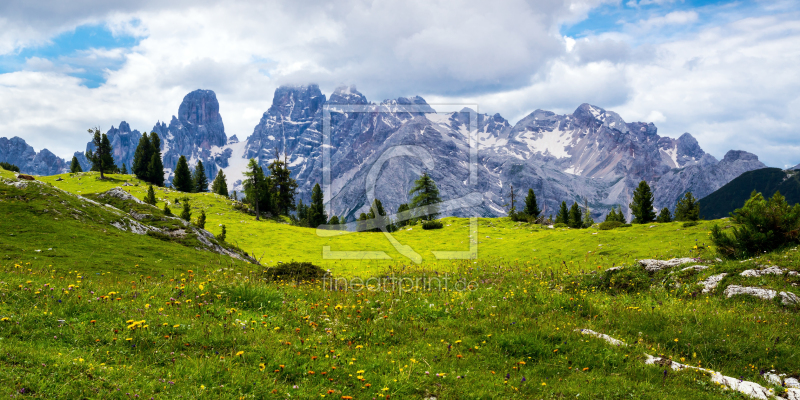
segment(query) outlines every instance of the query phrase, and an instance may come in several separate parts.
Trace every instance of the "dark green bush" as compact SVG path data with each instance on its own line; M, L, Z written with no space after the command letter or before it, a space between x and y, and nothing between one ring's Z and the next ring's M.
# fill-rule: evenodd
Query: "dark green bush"
M698 224L698 222L696 221L687 221L689 222L684 222L682 225L683 228L691 227L693 226L697 226Z
M302 282L304 281L311 282L321 279L329 274L319 267L308 262L297 262L293 261L288 263L281 263L264 271L263 275L268 280L276 281L280 280Z
M621 222L616 220L610 220L612 221L607 220L599 224L599 229L602 230L611 230L619 227L623 225L625 225Z
M743 207L731 213L731 221L739 226L732 227L732 234L728 234L716 224L711 231L712 239L719 253L726 257L733 258L743 258L782 247L789 244L797 243L800 235L800 204L790 206L778 191L767 201L761 194L754 191Z
M642 267L627 267L621 269L594 274L583 277L581 284L585 288L593 288L617 294L620 293L635 293L648 290L651 284L651 277Z
M442 222L438 221L427 221L423 223L422 228L425 230L441 229L443 226Z
M569 226L567 224L559 222L560 223L556 223L552 226L554 226L554 228L568 228Z
M20 169L15 165L5 162L0 162L0 168L2 168L8 171L16 172L20 172Z

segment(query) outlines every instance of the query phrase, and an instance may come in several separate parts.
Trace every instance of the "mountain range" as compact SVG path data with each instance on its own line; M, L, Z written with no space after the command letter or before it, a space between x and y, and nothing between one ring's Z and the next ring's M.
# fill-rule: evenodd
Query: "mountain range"
M382 162L375 184L375 194L389 211L408 201L413 181L427 171L438 184L444 200L452 200L464 207L446 213L460 216L477 215L489 217L507 215L512 185L520 208L528 188L533 188L546 215L554 214L560 202L588 204L594 218L599 219L615 204L626 210L636 184L644 179L653 187L656 208L672 207L689 190L701 199L745 172L766 167L755 154L731 149L721 161L704 152L691 134L685 133L677 139L659 136L654 123L626 122L617 114L589 104L582 104L571 114L561 115L537 109L513 125L500 115L479 114L469 109L439 114L420 96L391 99L373 104L353 86L340 86L327 98L316 85L280 86L252 133L244 142L226 134L215 93L210 90L197 90L187 94L169 123L158 121L151 130L160 134L167 181L179 156L184 154L192 167L201 159L211 181L219 169L224 170L231 190L240 190L247 161L253 157L265 168L278 154L286 159L299 186L299 197L308 203L313 185L323 182L323 138L325 107L331 112L329 137L330 185L329 213L352 220L368 207L366 184L376 176L371 168ZM64 172L68 164L45 149L37 153L20 138L0 139L0 160L15 163L25 172L45 175ZM123 122L108 131L117 164L130 166L141 134ZM477 124L477 157L471 158L469 126L471 115ZM473 205L462 200L478 193L483 201ZM470 181L470 164L477 170L477 181ZM82 152L77 153L85 171L89 165Z

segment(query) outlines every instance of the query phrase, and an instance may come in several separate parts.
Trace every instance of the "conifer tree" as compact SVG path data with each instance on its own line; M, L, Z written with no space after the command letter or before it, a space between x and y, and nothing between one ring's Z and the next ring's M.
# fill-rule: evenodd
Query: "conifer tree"
M147 194L144 199L144 202L151 205L155 205L157 201L152 184L148 186L148 190Z
M527 197L525 199L525 205L523 213L529 216L537 219L541 211L538 207L537 200L534 191L531 189L529 189Z
M276 152L276 158L269 166L270 175L269 179L274 192L275 202L274 207L277 214L284 215L289 215L289 212L295 209L295 198L298 185L296 181L291 177L291 173L285 161L281 161L277 149Z
M401 213L409 211L409 205L406 203L402 203L398 208L397 212L398 216L398 220L396 221L396 225L399 227L403 227L412 224L412 219L408 219L402 220L402 216L400 216Z
M212 192L218 194L222 196L228 197L229 194L227 185L226 178L222 170L220 169L217 175L212 184Z
M112 172L116 170L116 166L114 163L111 144L106 134L101 134L99 128L88 129L88 132L93 134L93 138L92 142L95 147L95 151L88 151L86 154L87 159L92 162L92 168L91 170L100 172L100 179L105 179L104 172Z
M369 211L367 214L367 218L376 220L372 223L376 226L372 231L377 232L381 232L380 226L387 225L385 219L387 214L379 199L374 199Z
M308 219L311 227L317 227L320 225L324 225L327 221L327 216L324 207L324 200L322 191L318 182L312 189L311 203L308 209Z
M358 218L357 221L357 226L356 231L361 232L366 231L366 222L368 218L366 213L361 213Z
M300 226L306 226L310 227L311 224L308 218L309 207L305 205L300 198L296 207L297 214L297 218Z
M338 216L335 215L329 220L328 225L336 225L340 224Z
M269 181L264 175L263 170L258 164L255 159L251 158L244 174L246 178L243 183L245 194L245 201L252 205L255 209L256 213L256 220L260 220L260 212L273 212L271 186ZM233 195L236 195L235 190Z
M170 208L169 208L167 203L165 202L163 211L166 216L173 216L173 213L172 213Z
M204 167L201 160L198 160L197 164L195 168L193 179L194 183L193 187L195 192L208 192L208 182Z
M126 175L128 174L128 171L125 163L123 163L122 168L120 172L121 174Z
M558 223L569 224L569 212L565 201L562 201L558 212L556 216L555 223L558 224Z
M673 222L672 221L672 217L670 211L667 207L664 207L660 212L657 218L656 217L656 222L663 223Z
M132 169L133 174L138 178L147 182L152 182L149 173L149 167L152 156L152 146L149 137L145 131L140 139L134 154Z
M632 223L643 224L655 221L656 215L653 209L654 197L649 186L646 181L642 180L634 191L632 201L629 206L634 217Z
M217 240L223 242L226 240L226 227L224 224L220 227L222 228L221 233L217 236Z
M198 218L196 224L196 226L202 229L206 228L205 227L206 219L206 215L204 211L205 210L201 210L200 216Z
M687 192L681 200L677 204L675 210L675 221L697 221L699 218L699 204L697 200L693 195L692 192Z
M175 174L173 180L173 185L176 190L183 192L192 192L193 190L194 184L191 173L189 169L188 164L185 157L182 154L176 164L175 170Z
M83 172L82 168L76 156L73 156L70 167L70 172L73 173Z
M594 223L594 221L591 217L590 209L589 208L588 204L588 200L585 199L584 208L584 213L582 225L583 228L587 228L591 227Z
M186 221L189 222L191 221L191 214L190 204L188 199L184 199L182 203L183 208L180 217Z
M582 227L583 221L582 214L577 202L574 202L569 211L568 223L567 224L570 228L574 228L578 229Z
M150 137L151 151L150 159L145 173L148 177L148 181L158 186L164 186L164 170L161 152L161 144L159 136L155 132L151 132Z
M414 195L409 206L412 210L423 206L423 210L416 216L424 220L434 220L438 215L438 205L441 201L438 188L433 179L425 172L420 178L415 181L415 186L410 190L410 194Z

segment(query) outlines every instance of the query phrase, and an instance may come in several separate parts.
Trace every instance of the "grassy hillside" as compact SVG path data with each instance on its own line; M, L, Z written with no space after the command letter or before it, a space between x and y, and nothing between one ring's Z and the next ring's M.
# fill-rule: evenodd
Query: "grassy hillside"
M754 190L761 193L766 198L770 198L777 190L784 196L789 204L800 203L800 171L784 171L778 168L764 168L746 172L714 192L699 200L700 210L700 215L707 219L716 219L726 217L737 208L741 208Z
M708 244L708 222L686 229L679 223L646 225L608 231L594 229L576 230L543 228L502 219L480 219L478 234L478 259L470 262L503 262L520 261L535 266L568 269L572 271L594 269L598 265L611 266L643 258L666 258L699 255ZM235 210L231 200L210 193L190 194L159 188L156 192L160 209L166 200L173 204L176 198L189 197L195 216L202 208L207 214L207 229L218 234L222 223L227 226L228 242L234 243L261 260L265 265L273 265L280 261L309 261L343 275L356 275L383 270L391 266L397 267L413 265L410 260L398 253L382 233L343 233L334 237L318 236L315 229L303 228L271 220L255 221L254 217ZM401 244L410 246L424 258L420 268L444 270L461 265L464 261L436 260L431 250L469 250L469 219L445 217L443 230L425 231L418 225L392 234ZM94 173L72 177L68 174L39 178L64 190L79 194L103 192L127 182L140 185L122 187L138 198L144 198L147 187L131 176L112 175L109 181L100 181ZM380 260L331 260L323 258L323 246L330 246L331 251L383 251L392 259Z
M19 181L20 187L0 182L0 214L3 220L0 235L0 263L21 260L40 267L53 265L60 270L70 270L79 269L86 272L109 272L131 274L157 275L174 268L236 266L244 270L247 264L212 252L195 250L196 245L189 235L181 241L165 241L154 237L121 231L110 224L121 219L120 214L109 208L94 204L39 182ZM11 172L0 170L0 178L10 182L15 178Z
M749 285L800 295L800 276L787 273L757 277L740 276L741 271L771 266L800 272L800 255L794 247L747 260L718 262L707 242L708 223L684 229L680 223L644 225L608 231L537 228L500 219L480 220L479 259L453 262L433 260L431 249L466 249L468 219L446 218L443 230L425 231L416 226L395 235L401 243L411 245L425 257L421 266L410 267L379 233L360 233L320 238L314 230L271 221L258 221L232 208L232 201L210 194L184 194L159 189L160 205L188 195L195 213L206 209L211 230L223 223L229 227L229 239L268 262L308 260L332 269L339 276L397 275L405 286L389 283L364 289L359 280L331 291L330 283L268 281L254 266L175 242L122 232L109 225L119 214L104 206L96 206L44 184L30 184L23 188L0 183L0 213L4 215L0 244L0 395L21 398L163 399L170 398L380 399L392 398L485 399L570 398L713 399L746 397L712 383L709 376L699 371L673 371L665 365L645 365L647 353L767 386L779 395L787 390L766 381L761 373L771 370L800 377L800 309L795 305L746 296L726 297L722 292L730 285ZM48 183L90 197L130 181L124 188L141 199L147 188L128 176L114 175L106 182L90 174L40 178ZM708 269L671 268L648 273L633 259L691 256ZM386 250L394 260L323 260L321 247L326 244L333 250L357 249ZM715 291L703 293L699 281L726 272ZM579 331L587 328L615 337L628 345L614 345ZM451 283L424 285L425 279L445 278ZM14 176L0 170L0 179Z

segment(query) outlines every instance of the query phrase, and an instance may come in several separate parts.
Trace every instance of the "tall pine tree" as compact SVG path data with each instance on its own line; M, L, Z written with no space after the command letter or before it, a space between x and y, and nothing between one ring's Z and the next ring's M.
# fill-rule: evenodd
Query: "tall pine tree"
M579 206L577 202L574 202L572 206L570 207L568 221L567 225L571 228L575 228L577 229L582 228L583 222L582 213Z
M438 205L441 201L438 188L433 179L425 172L420 178L415 181L415 186L409 191L413 197L409 206L412 209L423 207L422 211L417 213L417 216L424 220L432 220L436 218L439 210Z
M291 173L285 160L281 162L277 149L276 152L276 159L269 165L271 186L275 192L275 211L281 215L288 215L295 207L295 196L298 185L296 181L291 177Z
M569 220L569 212L565 201L562 201L554 223L556 224L560 223L567 224L568 226Z
M367 214L367 218L376 220L373 223L375 227L372 231L377 232L381 232L381 226L385 226L388 225L386 219L387 214L379 199L374 199L369 211Z
M253 206L256 211L256 220L259 220L261 212L273 212L273 197L270 182L264 175L263 170L258 164L255 159L251 158L244 174L246 178L243 183L245 194L245 201Z
M667 207L664 207L660 212L655 222L664 223L672 222L672 217L670 211Z
M194 181L194 192L208 192L208 182L204 167L201 160L198 160L197 164L195 168L193 179Z
M311 227L317 227L320 225L324 225L327 221L327 216L325 212L323 194L319 182L312 188L311 203L308 209L308 219Z
M70 167L70 172L73 173L83 172L82 168L76 156L73 156Z
M224 172L220 169L217 175L212 184L212 192L219 195L227 197L229 196L228 189L226 179Z
M538 207L537 200L534 191L530 188L525 199L525 205L523 213L531 217L538 218L541 211Z
M193 190L194 183L192 179L192 175L189 169L188 164L185 157L181 155L176 165L175 170L175 174L173 180L173 185L176 190L183 192L192 192Z
M111 144L106 134L101 134L99 128L88 129L88 132L93 134L93 138L92 142L95 147L95 151L87 151L86 156L92 163L92 168L91 170L100 172L100 179L105 179L104 172L113 172L117 169L113 159Z
M146 132L145 131L140 139L134 154L132 169L133 174L138 178L147 182L152 182L149 173L149 167L152 156L152 147L151 142Z
M692 192L687 192L681 200L677 204L675 210L675 221L697 221L699 218L699 204L697 200L693 195Z
M158 186L164 186L164 170L161 152L161 142L159 137L156 132L151 132L150 138L151 148L151 154L146 173L150 182Z
M144 199L144 202L151 205L155 205L157 201L156 197L155 196L154 190L152 185L148 185L148 190L147 194Z
M655 211L653 210L654 198L653 194L647 182L643 180L634 191L632 201L629 206L634 217L632 223L643 224L653 222L656 217Z

